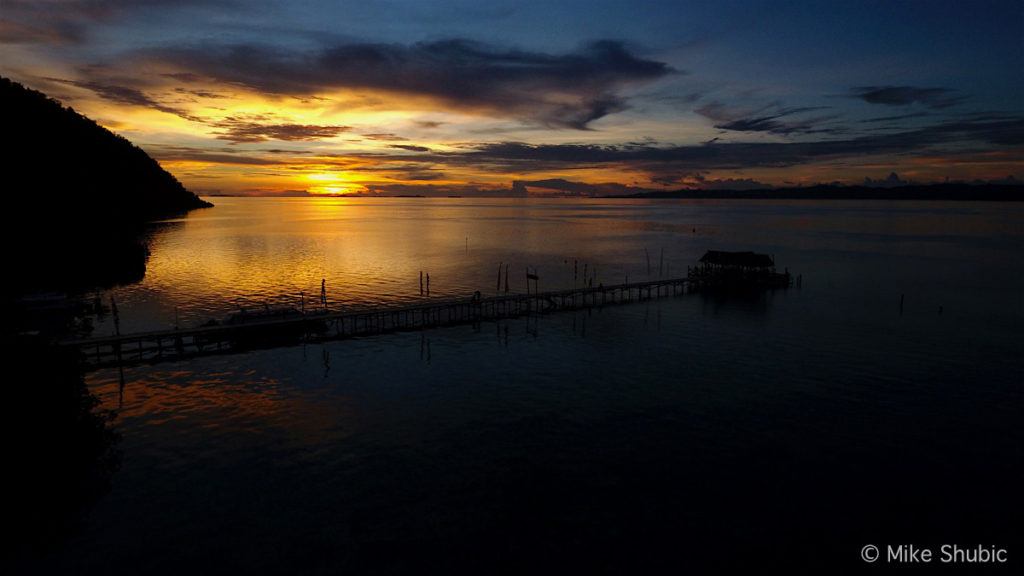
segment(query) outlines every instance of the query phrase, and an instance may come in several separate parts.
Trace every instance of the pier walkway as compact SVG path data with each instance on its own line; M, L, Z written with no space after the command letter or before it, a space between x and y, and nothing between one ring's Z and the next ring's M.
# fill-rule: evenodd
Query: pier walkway
M406 305L363 307L348 307L343 310L323 310L230 324L222 324L184 329L174 329L61 341L58 345L80 349L88 368L179 360L196 356L296 344L305 341L321 341L443 326L473 323L567 310L577 310L683 294L691 290L691 279L679 278L605 286L597 286L546 292L506 294L497 296L450 299L430 299Z

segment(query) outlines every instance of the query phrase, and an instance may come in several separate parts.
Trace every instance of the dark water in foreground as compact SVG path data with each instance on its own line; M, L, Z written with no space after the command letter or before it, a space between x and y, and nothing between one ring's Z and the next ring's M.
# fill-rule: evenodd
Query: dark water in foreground
M230 309L238 298L286 302L298 291L315 292L324 276L345 303L415 298L417 270L433 270L436 294L456 294L493 286L497 261L536 265L550 288L571 283L571 259L597 266L603 280L646 277L645 247L657 269L663 247L671 270L682 271L707 248L759 250L804 275L804 288L739 299L695 295L594 311L287 348L126 370L123 391L116 370L93 373L89 384L107 407L118 408L124 463L80 534L45 562L44 569L66 573L621 573L706 571L753 564L824 573L864 567L859 554L864 544L1001 545L1019 567L1024 399L1024 211L1018 205L868 202L667 203L550 201L382 200L351 204L238 199L169 226L156 235L148 278L117 293L128 328L165 327L175 307L188 322Z

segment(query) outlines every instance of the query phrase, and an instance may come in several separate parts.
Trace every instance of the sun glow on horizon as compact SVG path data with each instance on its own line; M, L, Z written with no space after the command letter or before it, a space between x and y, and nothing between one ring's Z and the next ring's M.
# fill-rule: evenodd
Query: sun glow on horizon
M363 193L367 190L365 186L349 179L344 173L332 172L318 172L306 174L302 177L306 180L316 183L305 190L310 194L328 196L337 196Z

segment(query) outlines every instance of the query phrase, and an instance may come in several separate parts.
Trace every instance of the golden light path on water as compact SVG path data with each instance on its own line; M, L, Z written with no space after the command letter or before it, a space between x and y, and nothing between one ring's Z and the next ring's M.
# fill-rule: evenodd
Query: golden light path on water
M216 206L158 226L152 234L151 253L143 281L111 290L119 305L122 330L135 331L197 325L247 307L316 305L324 279L331 307L403 302L420 299L420 272L429 277L430 297L468 297L478 290L487 295L504 288L506 273L510 292L524 292L526 266L538 269L541 289L566 288L596 274L595 283L610 284L683 274L708 249L756 250L774 254L780 264L813 277L827 267L843 278L842 258L819 253L842 254L852 249L902 258L910 254L938 254L938 261L922 266L921 274L962 275L964 269L1002 258L1013 242L990 240L1017 237L1017 208L960 203L780 202L679 201L663 202L611 199L307 198L212 198ZM872 292L883 288L878 278L892 273L884 266L877 273L844 279ZM950 239L960 237L993 244L991 250L970 250ZM98 321L96 334L105 335L114 329L108 318ZM499 262L502 266L500 287L497 282Z
M627 273L622 269L620 251L629 251L634 264L639 260L635 244L628 239L639 231L614 218L625 210L647 212L651 207L627 207L607 202L567 202L559 200L420 198L361 199L325 198L214 198L216 208L192 212L185 218L165 223L153 235L146 275L141 283L113 290L120 303L123 327L153 328L173 325L176 307L180 323L199 323L245 306L280 305L301 306L302 298L311 305L320 298L321 280L325 280L332 306L402 301L420 297L420 273L428 276L431 297L471 295L475 290L494 293L499 262L508 266L510 291L521 291L526 266L540 266L548 289L572 284L571 260L578 259L581 279L584 263L606 262L600 281L623 281Z

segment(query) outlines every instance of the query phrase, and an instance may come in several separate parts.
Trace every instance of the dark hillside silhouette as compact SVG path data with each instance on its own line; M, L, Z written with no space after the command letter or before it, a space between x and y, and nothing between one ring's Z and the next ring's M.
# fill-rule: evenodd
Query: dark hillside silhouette
M81 289L137 279L144 269L146 251L141 239L147 221L179 215L193 209L211 206L188 190L139 147L43 94L0 76L0 106L5 145L2 174L16 263L18 267L16 292L33 289Z
M141 279L145 269L147 224L152 221L211 205L190 192L140 148L45 95L0 76L0 117L4 143L0 181L4 185L5 248L13 257L4 287L5 303L13 314L3 329L5 340L12 342L13 373L25 377L14 389L12 429L22 432L7 461L19 498L11 514L22 530L14 544L16 562L30 562L72 532L83 514L105 489L117 464L116 436L108 424L110 415L96 409L98 402L88 391L76 356L49 344L49 339L75 321L75 308L56 308L41 316L29 313L30 305L18 302L16 297L31 291L76 291Z

